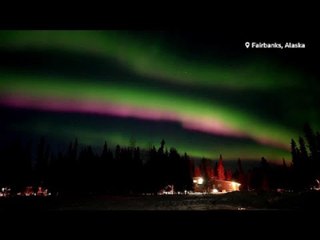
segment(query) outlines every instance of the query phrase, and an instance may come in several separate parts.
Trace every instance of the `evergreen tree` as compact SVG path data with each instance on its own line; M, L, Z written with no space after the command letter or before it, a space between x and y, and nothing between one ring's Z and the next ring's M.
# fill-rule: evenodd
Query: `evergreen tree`
M226 176L226 180L231 181L232 179L232 172L229 168L227 171L226 169L226 175L225 173Z
M287 168L287 166L286 162L284 158L282 158L283 164L282 163L283 168Z
M116 146L115 155L115 159L117 162L118 163L119 163L121 156L121 152L120 145L118 145Z
M214 177L214 171L213 166L210 165L212 164L208 164L206 167L206 169L207 175L209 179L213 179Z
M202 176L201 171L199 166L196 166L195 169L194 173L194 177L201 177Z
M269 179L270 169L269 163L267 161L263 156L261 159L260 166L260 170L261 176L260 174L261 189L264 191L269 191L270 189Z
M292 161L293 165L295 168L299 168L300 164L301 166L300 161L299 154L296 142L295 143L294 139L291 139L291 147Z
M195 164L193 160L191 159L190 158L188 164L189 162L189 173L192 179L195 175L194 176L195 170Z
M311 155L311 159L314 160L315 160L317 155L316 142L316 138L315 134L312 129L310 125L309 124L305 124L304 127L304 131L305 135Z
M242 189L240 190L247 190L247 183L245 174L242 166L242 163L239 157L237 164L238 178L239 183L241 184L240 188Z
M108 148L106 140L103 147L101 158L104 160L107 160L108 158Z
M320 153L320 134L318 131L316 134L316 147L318 155L319 157Z
M165 143L164 139L162 139L160 148L158 149L158 153L163 154L164 152L164 147Z
M217 176L219 180L225 180L225 172L223 164L222 156L220 153L220 156L217 168Z
M214 175L217 176L218 176L218 160L215 164L214 169Z
M301 162L304 166L307 163L308 159L308 155L304 140L302 137L299 137L299 148L300 146L299 150Z

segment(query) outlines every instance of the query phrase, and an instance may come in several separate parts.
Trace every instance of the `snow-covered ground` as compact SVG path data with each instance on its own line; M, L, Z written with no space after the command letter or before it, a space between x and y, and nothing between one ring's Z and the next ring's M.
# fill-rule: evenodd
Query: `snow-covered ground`
M238 211L249 210L279 210L312 209L319 209L320 195L319 191L313 192L293 193L284 193L270 192L266 193L248 192L234 192L223 194L193 195L150 195L128 196L109 196L105 195L93 196L73 196L65 197L61 196L57 198L22 198L2 199L0 202L0 210L17 209L26 209L30 208L35 209L66 211L84 211L137 210L156 211L161 210L168 211L210 210L234 210Z
M233 206L229 204L216 204L217 198L212 195L208 196L202 195L194 195L190 196L176 195L164 195L160 196L136 196L132 197L116 196L108 196L92 197L80 200L81 201L66 201L64 205L59 208L61 210L210 210L221 209L236 210L241 206Z
M128 210L238 210L251 210L298 209L307 207L320 208L316 206L320 196L320 192L308 193L278 193L274 192L268 193L244 192L231 192L233 193L202 195L176 195L146 196L96 196L74 199L65 200L62 205L60 205L59 210Z

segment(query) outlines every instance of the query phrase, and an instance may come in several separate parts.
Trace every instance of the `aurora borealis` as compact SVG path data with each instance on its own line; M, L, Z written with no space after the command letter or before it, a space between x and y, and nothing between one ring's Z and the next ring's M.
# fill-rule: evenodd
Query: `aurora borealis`
M317 92L319 88L318 75L312 67L306 67L308 50L287 50L281 54L279 50L245 50L242 40L229 40L233 45L222 44L220 38L213 33L209 35L197 33L190 34L182 33L143 31L36 31L0 31L0 98L2 143L10 136L45 136L55 142L67 142L77 137L81 143L101 146L105 140L112 144L130 145L130 139L135 139L137 145L146 148L151 145L159 146L161 139L165 139L168 147L175 146L180 153L187 152L190 156L217 159L220 153L228 160L234 160L238 158L258 160L263 156L269 160L281 162L282 158L291 159L289 150L291 138L295 138L301 133L303 124L308 121L315 129L319 130L320 116L317 105L320 100ZM288 58L298 60L290 62Z

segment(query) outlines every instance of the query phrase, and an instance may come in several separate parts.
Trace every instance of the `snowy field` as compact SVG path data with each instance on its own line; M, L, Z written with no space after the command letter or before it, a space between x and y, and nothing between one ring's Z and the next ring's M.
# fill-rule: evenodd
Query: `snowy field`
M155 196L151 195L145 196L106 196L102 195L96 196L79 196L52 198L32 198L25 197L10 199L1 199L0 204L0 210L12 210L27 209L65 211L119 211L123 210L166 211L184 211L229 210L243 211L254 210L290 210L319 209L320 197L320 191L315 192L293 193L281 193L271 192L267 193L247 192L235 192L223 194L205 195L159 195Z
M117 210L157 210L155 211L162 210L186 211L193 210L199 211L214 210L235 210L239 211L246 210L280 210L303 209L318 209L320 201L320 192L292 193L279 193L273 192L267 193L245 192L232 192L232 193L208 195L171 195L149 196L109 196L87 197L75 199L72 198L64 200L62 205L59 205L58 209L61 210Z
M139 196L76 196L53 198L0 198L0 225L3 229L13 227L22 227L30 229L38 228L45 229L49 232L55 232L57 228L66 230L72 233L91 228L90 232L99 230L105 233L105 229L114 230L117 235L128 232L136 231L139 237L146 227L155 229L155 231L164 233L169 226L176 226L172 229L180 229L179 233L193 232L196 227L200 229L204 226L213 231L231 226L235 234L239 231L254 229L265 232L266 226L276 232L286 229L301 229L301 223L306 224L308 229L318 229L318 221L314 221L319 215L320 191L315 192L293 193L277 193L235 192L223 194L207 195L181 195ZM285 223L290 228L284 228ZM118 231L119 227L125 230Z
M168 211L184 211L229 210L235 210L239 211L248 210L280 210L319 209L320 197L320 191L313 192L293 193L284 193L270 192L266 193L248 192L234 192L223 194L195 195L156 195L120 196L109 196L105 195L93 196L74 196L54 198L41 198L25 197L1 199L0 204L0 210L12 210L27 209L46 210L69 211L118 211L125 210Z

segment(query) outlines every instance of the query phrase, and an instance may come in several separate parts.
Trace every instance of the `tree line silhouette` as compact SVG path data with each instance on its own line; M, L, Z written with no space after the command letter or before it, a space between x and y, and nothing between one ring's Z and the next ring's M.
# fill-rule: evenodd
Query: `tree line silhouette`
M302 137L299 138L299 147L293 139L291 140L292 164L288 166L284 159L282 165L271 164L263 157L257 166L246 171L242 168L242 163L239 158L234 172L224 167L222 154L217 162L204 158L199 161L191 158L185 153L180 155L175 148L165 149L165 141L162 140L158 149L154 146L147 150L141 150L132 143L130 147L122 147L118 144L112 152L105 141L101 154L96 153L91 146L79 146L78 139L71 142L65 152L54 153L43 136L40 140L33 158L31 143L23 145L18 139L0 151L0 185L11 185L14 190L19 191L28 185L48 187L52 192L71 193L96 193L119 194L155 193L168 185L173 185L175 191L193 190L193 177L203 177L207 189L212 179L229 180L234 180L241 183L241 190L259 190L266 191L278 189L304 189L314 182L320 175L319 155L320 151L320 142L319 131L315 134L307 123L304 128L307 145Z
M155 192L169 184L174 185L176 191L192 190L192 176L189 165L190 159L187 153L181 156L175 148L164 149L165 143L163 139L158 150L154 146L147 151L147 160L145 163L141 157L141 151L139 147L121 147L117 145L113 153L105 141L101 154L97 154L91 146L84 146L80 148L77 139L70 143L66 151L62 153L55 154L50 150L50 146L43 136L37 146L36 156L32 159L31 143L24 146L21 142L17 140L13 142L7 147L1 150L0 155L1 159L0 164L0 184L12 186L16 191L20 190L27 185L44 185L56 192L97 193L107 193L126 194L130 193Z
M316 181L320 181L320 134L317 130L316 134L312 128L311 128L309 124L304 124L304 138L301 136L299 136L298 145L294 139L291 140L291 149L293 170L292 173L294 177L294 186L299 189L303 188L310 185L316 184Z

